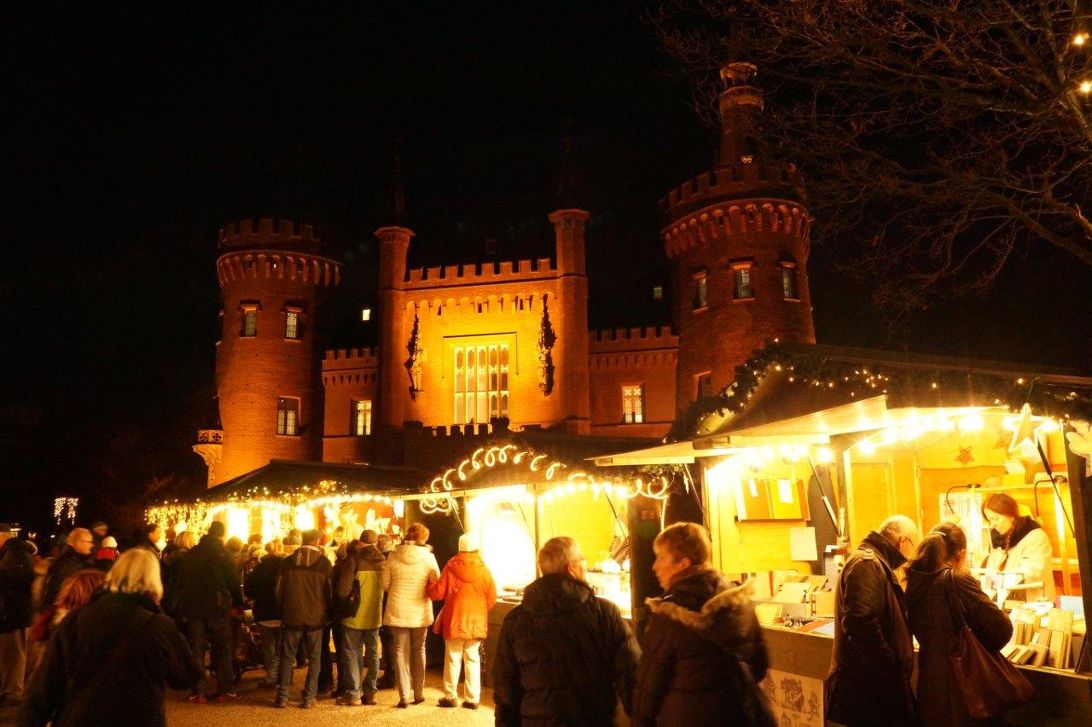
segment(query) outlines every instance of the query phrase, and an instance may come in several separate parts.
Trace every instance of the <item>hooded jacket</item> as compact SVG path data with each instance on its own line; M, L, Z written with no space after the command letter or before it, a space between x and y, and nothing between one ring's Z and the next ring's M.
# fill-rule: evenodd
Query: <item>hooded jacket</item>
M996 652L1011 638L1013 627L1009 619L983 592L975 578L966 573L955 573L949 581L949 568L928 572L911 569L908 574L907 595L910 626L919 643L918 666L918 704L920 724L926 727L973 725L959 690L955 687L949 657L953 650L956 637L956 626L953 622L953 612L958 606L952 598L957 598L964 608L968 625L985 648Z
M441 625L441 633L444 639L475 640L486 639L489 613L496 601L496 590L494 581L479 552L470 552L460 552L446 563L439 580L429 588L429 596L434 600L444 600L444 605L438 617Z
M710 567L694 567L678 575L662 598L647 599L651 615L645 632L634 700L633 725L743 725L764 724L743 705L753 708L759 698L756 684L764 678L768 667L768 655L749 595L750 585L736 586ZM740 674L740 664L750 671L750 680L730 678Z
M381 575L382 587L389 593L382 625L395 627L418 628L429 626L433 621L432 604L428 594L428 587L437 580L440 574L436 559L429 547L407 542L398 546L385 562Z
M331 597L331 563L322 550L315 545L303 545L291 555L281 560L277 591L283 628L294 630L314 630L323 628L328 620L328 613Z
M342 599L350 593L354 580L359 583L360 600L355 614L341 621L345 627L361 630L378 629L382 624L382 611L383 589L381 578L385 558L375 545L368 544L355 554L346 568L342 569L335 585L335 594Z
M546 574L526 587L522 603L511 610L503 622L493 669L495 720L497 726L519 725L523 727L553 725L599 727L614 724L616 703L620 698L626 712L630 713L636 666L640 653L637 644L614 604L596 596L589 585L566 574Z
M907 560L895 546L877 532L871 532L847 561L839 578L835 596L836 610L832 664L826 685L827 717L848 725L865 724L906 725L915 723L915 708L911 680L914 661L913 643L906 617L905 596L892 571Z

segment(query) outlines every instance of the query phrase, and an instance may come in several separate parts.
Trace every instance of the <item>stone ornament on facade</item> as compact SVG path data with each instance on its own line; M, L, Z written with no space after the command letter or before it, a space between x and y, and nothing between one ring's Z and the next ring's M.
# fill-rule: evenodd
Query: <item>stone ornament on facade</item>
M406 368L409 379L409 392L411 399L416 400L417 395L420 391L418 384L417 374L419 370L418 359L420 353L419 344L419 318L415 309L413 325L406 347L409 355L403 365Z
M549 396L553 390L554 384L554 367L552 351L557 339L556 334L551 324L547 299L544 297L539 339L537 345L539 365L539 387L545 396Z

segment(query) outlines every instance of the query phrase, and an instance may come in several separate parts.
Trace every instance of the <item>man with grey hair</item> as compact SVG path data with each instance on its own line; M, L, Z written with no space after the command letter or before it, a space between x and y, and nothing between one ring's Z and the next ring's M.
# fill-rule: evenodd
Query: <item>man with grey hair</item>
M912 639L907 620L905 595L894 572L914 554L920 537L917 525L907 516L895 515L885 520L865 538L847 561L839 578L835 598L836 610L833 658L826 685L827 717L834 721L854 727L858 725L916 725L915 705L911 682L914 657Z
M522 603L509 612L503 623L493 672L496 725L542 724L593 725L613 725L618 697L629 714L639 650L616 605L597 596L585 580L585 561L574 539L560 536L546 542L538 553L538 563L542 576L526 587Z
M65 580L75 572L91 566L91 554L94 541L93 534L88 529L78 527L71 530L66 537L66 544L59 555L52 561L47 572L38 611L42 611L53 605Z

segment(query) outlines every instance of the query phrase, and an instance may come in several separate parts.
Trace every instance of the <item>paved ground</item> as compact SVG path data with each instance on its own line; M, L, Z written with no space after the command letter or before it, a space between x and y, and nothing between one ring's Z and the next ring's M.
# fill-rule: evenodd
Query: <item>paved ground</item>
M297 668L289 708L281 710L271 707L275 690L258 688L258 683L264 674L262 670L246 672L239 687L240 698L237 702L226 704L193 705L186 701L187 693L168 693L167 704L168 724L172 727L261 727L267 725L288 727L338 724L403 725L417 727L434 726L484 727L495 723L490 690L483 690L483 702L478 710L439 708L437 702L442 695L440 688L441 677L438 671L429 671L426 678L426 703L404 709L394 707L398 700L395 690L381 690L377 695L377 705L346 707L336 705L333 699L322 699L310 710L299 710L300 692L305 671ZM6 707L0 709L0 725L10 725L15 723L15 709Z

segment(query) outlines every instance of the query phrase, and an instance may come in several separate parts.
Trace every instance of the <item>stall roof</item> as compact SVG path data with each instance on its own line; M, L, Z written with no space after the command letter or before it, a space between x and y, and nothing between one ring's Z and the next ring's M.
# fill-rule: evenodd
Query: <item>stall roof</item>
M425 475L410 468L359 464L345 464L280 460L272 460L267 465L211 488L205 494L203 499L211 501L224 501L239 497L246 497L258 491L264 494L275 495L298 491L306 487L314 487L323 481L335 481L351 492L370 492L392 494L397 492L416 491L425 480Z

